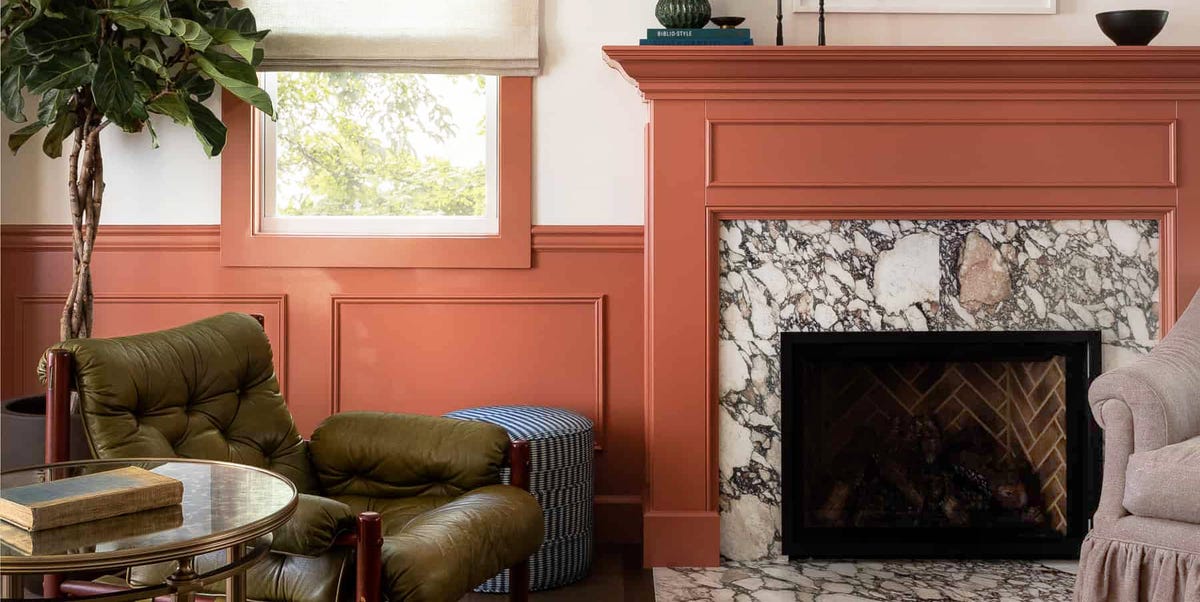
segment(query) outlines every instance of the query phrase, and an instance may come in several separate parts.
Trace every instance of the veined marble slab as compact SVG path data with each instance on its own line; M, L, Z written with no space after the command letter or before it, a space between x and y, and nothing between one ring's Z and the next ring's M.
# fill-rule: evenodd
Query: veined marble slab
M1104 368L1125 364L1151 348L1157 338L1159 318L1159 226L1154 220L853 220L839 221L733 220L720 226L719 439L721 538L722 555L735 561L767 558L780 555L780 333L788 331L1063 330L1097 329L1102 332Z

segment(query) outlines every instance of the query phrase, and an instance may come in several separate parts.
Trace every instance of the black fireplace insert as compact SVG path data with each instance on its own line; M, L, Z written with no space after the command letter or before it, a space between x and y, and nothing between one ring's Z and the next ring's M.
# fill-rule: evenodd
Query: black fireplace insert
M782 472L783 552L793 557L1075 558L1098 501L1102 439L1087 404L1087 387L1100 371L1100 337L1095 331L1025 332L969 332L783 333L781 344L782 392Z

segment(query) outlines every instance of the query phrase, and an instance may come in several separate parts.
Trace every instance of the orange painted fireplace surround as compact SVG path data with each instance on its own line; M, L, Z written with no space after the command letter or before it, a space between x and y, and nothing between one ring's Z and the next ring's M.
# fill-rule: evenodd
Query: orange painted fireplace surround
M649 566L709 566L719 563L717 460L717 224L724 219L1156 219L1160 226L1162 328L1168 328L1200 283L1200 48L826 47L605 47L606 60L638 88L648 104L646 155L647 199L645 242L645 422L644 563Z

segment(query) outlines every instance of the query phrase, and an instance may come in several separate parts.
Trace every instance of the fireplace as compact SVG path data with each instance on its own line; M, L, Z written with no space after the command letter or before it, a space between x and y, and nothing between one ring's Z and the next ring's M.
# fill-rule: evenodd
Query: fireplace
M782 541L784 553L794 557L1075 557L1099 498L1100 434L1090 417L1086 399L1087 386L1100 370L1100 334L1091 330L1054 332L788 332L781 335L782 413Z

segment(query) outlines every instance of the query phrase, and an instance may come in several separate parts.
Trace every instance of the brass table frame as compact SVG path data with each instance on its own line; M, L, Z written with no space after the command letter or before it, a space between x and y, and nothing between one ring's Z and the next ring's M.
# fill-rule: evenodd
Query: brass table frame
M24 599L22 575L111 569L172 561L177 561L177 568L162 585L124 589L98 584L86 585L82 588L95 587L88 593L101 592L96 595L46 598L50 600L84 600L98 602L123 602L169 595L178 602L193 602L197 591L206 585L222 580L226 580L226 598L231 601L246 602L245 571L269 554L271 533L288 521L296 511L298 496L295 486L287 479L265 469L229 462L175 458L124 458L119 460L90 460L58 463L19 468L2 474L9 473L107 464L178 463L222 465L266 474L288 485L292 493L290 502L273 514L240 527L187 540L148 547L82 555L61 554L41 556L0 556L0 596L4 601ZM224 549L226 553L227 564L212 571L196 573L194 563L196 556ZM246 548L247 544L254 545L249 552Z

